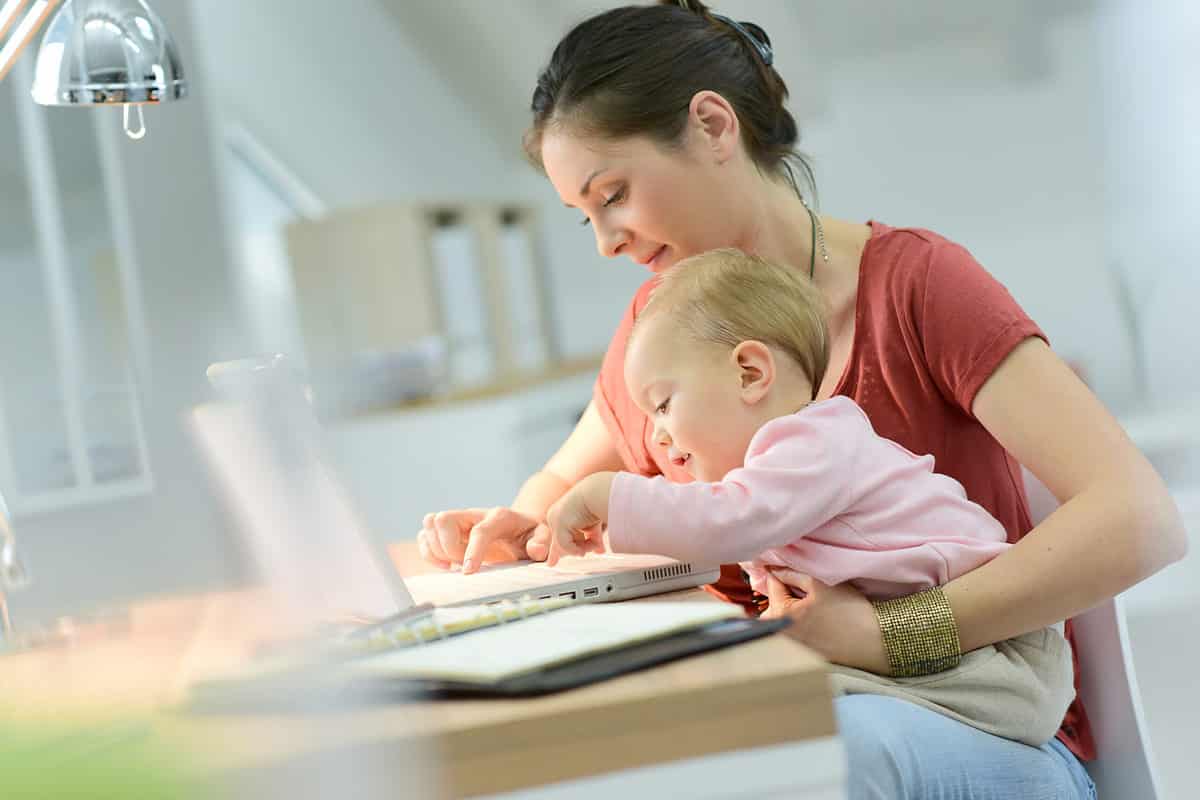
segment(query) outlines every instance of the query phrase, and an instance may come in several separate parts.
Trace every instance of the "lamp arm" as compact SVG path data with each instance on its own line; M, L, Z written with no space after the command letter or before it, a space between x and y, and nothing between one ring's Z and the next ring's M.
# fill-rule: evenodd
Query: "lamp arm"
M4 42L0 49L0 80L1 82L15 63L27 44L31 41L57 7L63 0L33 0L23 18L16 22L22 9L29 4L30 0L4 0L3 6L0 6L0 42ZM8 40L3 41L11 28L12 33Z

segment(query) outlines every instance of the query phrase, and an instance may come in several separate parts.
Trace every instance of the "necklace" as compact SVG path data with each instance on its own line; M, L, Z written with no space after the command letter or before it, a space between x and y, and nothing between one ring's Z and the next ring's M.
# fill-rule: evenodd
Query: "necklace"
M823 262L828 264L830 259L824 235L823 227L817 215L805 203L805 207L810 217L812 233L812 245L810 253L810 280L815 276L815 264L816 252L819 246Z

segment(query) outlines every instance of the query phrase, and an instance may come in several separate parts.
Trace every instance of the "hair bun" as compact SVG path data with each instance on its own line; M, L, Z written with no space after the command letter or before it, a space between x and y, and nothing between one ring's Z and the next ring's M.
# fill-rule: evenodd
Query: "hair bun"
M768 49L772 48L772 44L770 39L765 30L755 23L741 20L740 25L750 33L752 37L758 40L761 44L765 45Z
M711 12L705 3L695 0L658 0L659 5L676 6L698 15L707 17L711 16Z

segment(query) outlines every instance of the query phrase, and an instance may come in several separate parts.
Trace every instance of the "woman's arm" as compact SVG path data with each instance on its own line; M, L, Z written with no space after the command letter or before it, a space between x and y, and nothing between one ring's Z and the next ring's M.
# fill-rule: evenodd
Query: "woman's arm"
M609 433L593 402L589 403L579 422L563 444L541 470L525 481L510 507L489 510L470 526L467 541L461 544L463 571L469 573L476 570L494 542L515 538L517 547L533 559L545 559L548 553L548 533L544 527L545 512L578 481L594 472L620 470L622 462ZM443 512L435 517L439 542L451 549L462 540L462 527L446 516L455 512Z
M1075 616L1113 596L1184 556L1188 544L1178 511L1158 474L1094 395L1041 339L1029 338L1013 350L978 391L971 410L998 442L1050 489L1063 505L1004 554L945 585L944 592L953 610L964 652Z
M1063 505L1005 553L941 587L954 615L962 652L969 651L1073 617L1113 596L1183 556L1188 546L1179 514L1158 475L1092 393L1040 339L1030 338L1017 345L983 385L972 404L976 417L1013 456L1050 488ZM830 661L886 675L891 669L876 615L864 596L849 585L828 586L800 573L784 569L768 577L769 616L789 616L794 623L786 632L821 653Z
M547 509L583 478L596 472L622 470L622 462L610 435L592 401L588 405L573 431L560 448L541 469L525 482L510 507L539 520L544 520Z

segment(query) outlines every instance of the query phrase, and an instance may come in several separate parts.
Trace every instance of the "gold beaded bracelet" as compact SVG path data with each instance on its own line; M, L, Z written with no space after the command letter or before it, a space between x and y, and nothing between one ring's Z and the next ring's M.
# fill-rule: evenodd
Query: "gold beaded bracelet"
M951 608L941 589L936 587L910 596L872 603L882 634L892 675L896 677L916 677L937 673L958 665L962 655L957 626Z

